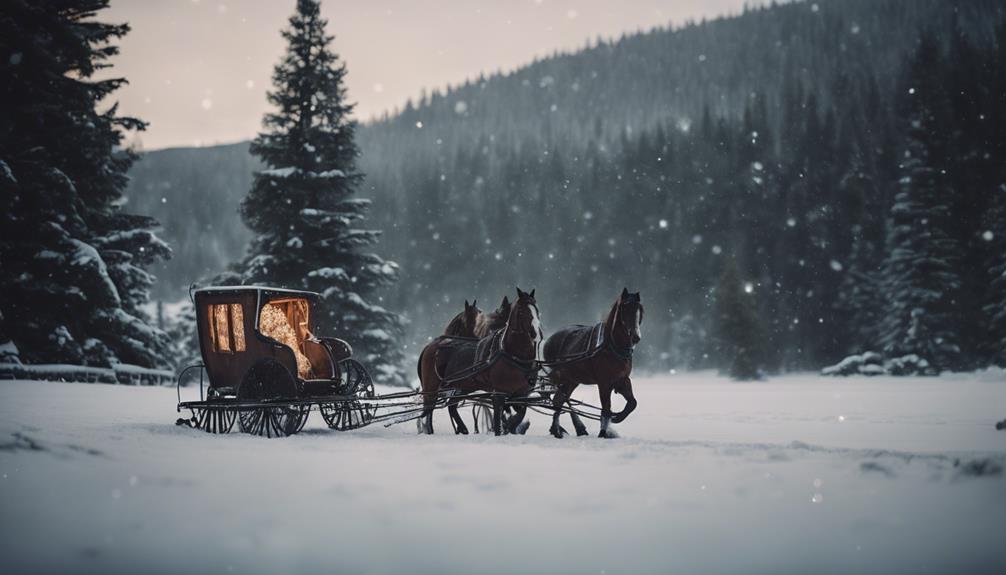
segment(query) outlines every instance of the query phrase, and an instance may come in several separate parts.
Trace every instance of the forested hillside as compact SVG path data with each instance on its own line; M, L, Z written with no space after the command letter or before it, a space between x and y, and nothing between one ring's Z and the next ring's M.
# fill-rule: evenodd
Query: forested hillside
M412 345L437 332L465 298L477 297L487 309L514 286L537 287L546 332L568 322L593 322L624 285L641 292L648 311L638 363L653 370L721 365L737 340L758 341L757 363L768 369L817 367L868 349L902 355L916 349L909 340L922 330L944 330L955 339L931 358L941 369L966 367L993 360L1002 329L1002 305L989 290L1003 236L1001 210L1004 176L1003 5L996 1L886 0L835 0L768 6L739 16L625 37L429 95L387 118L360 127L358 136L374 228L385 230L381 254L401 264L402 280L383 304L411 318ZM158 295L177 300L181 287L243 255L240 246L248 237L238 221L237 206L252 180L245 146L150 153L134 167L130 201L160 219L177 252ZM716 316L716 293L739 276L757 337L732 334ZM913 277L910 253L928 254L928 224L938 224L952 256L938 273ZM887 304L903 311L900 322L881 322ZM738 274L723 274L727 260L737 261Z

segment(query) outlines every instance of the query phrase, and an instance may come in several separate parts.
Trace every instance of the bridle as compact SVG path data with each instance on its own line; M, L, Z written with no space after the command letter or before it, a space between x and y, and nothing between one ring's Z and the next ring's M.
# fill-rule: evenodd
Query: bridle
M516 315L520 313L519 301L514 303L511 313L504 327L502 336L503 340L501 343L505 343L507 335L510 333L517 335L527 335L532 344L532 351L533 357L530 359L519 358L505 351L502 352L507 358L520 364L536 363L539 356L539 347L542 343L542 339L539 325L536 331L532 320L531 329L526 329L522 326L516 327L511 327L511 321ZM528 309L534 309L533 317L540 317L536 303L528 303Z

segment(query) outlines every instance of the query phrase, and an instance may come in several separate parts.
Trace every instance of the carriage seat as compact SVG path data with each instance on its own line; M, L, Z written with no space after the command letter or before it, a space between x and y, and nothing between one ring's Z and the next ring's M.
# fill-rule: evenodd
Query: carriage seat
M346 341L335 338L319 338L309 334L302 343L303 351L311 366L311 379L333 379L337 377L336 364L352 356L352 348Z

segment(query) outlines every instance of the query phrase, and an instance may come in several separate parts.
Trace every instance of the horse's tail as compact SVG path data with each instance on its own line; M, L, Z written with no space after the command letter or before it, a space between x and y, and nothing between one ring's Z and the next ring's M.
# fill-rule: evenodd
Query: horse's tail
M425 346L421 351L418 357L417 362L417 375L419 379L421 388L422 384L422 363L423 355L426 350Z

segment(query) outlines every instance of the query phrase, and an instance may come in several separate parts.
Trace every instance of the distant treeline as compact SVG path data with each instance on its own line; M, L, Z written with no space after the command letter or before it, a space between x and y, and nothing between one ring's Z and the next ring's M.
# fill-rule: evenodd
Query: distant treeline
M746 11L742 16L597 43L582 52L545 59L512 73L483 78L406 106L401 112L358 130L365 195L375 199L370 221L385 232L382 253L402 265L402 280L383 304L409 315L414 346L436 332L468 297L487 309L516 284L537 288L546 331L571 322L593 323L624 285L641 292L648 311L638 363L653 370L724 365L723 346L712 310L725 260L736 259L763 333L762 364L769 369L819 367L853 352L882 348L899 326L881 326L880 318L894 298L891 255L901 238L890 236L898 215L891 211L919 163L905 161L908 150L932 145L927 161L952 201L918 208L935 210L959 257L949 264L961 286L952 288L950 328L962 353L943 361L943 367L967 367L992 359L997 327L987 319L995 250L1006 233L990 214L1003 176L1003 5L994 1L850 0L787 4ZM182 193L165 151L149 155L134 170L133 197L164 222L163 208L182 211L178 230L166 227L166 237L219 237L241 244L246 233L226 210L200 211L200 197L215 192L236 205L248 188L236 185L250 167L238 159L195 162L179 171L195 175ZM920 111L908 90L920 85L949 87L927 107L941 122L912 130ZM217 190L204 188L199 174L233 173ZM165 278L177 287L212 270L191 269ZM923 50L925 37L935 48L934 56Z

